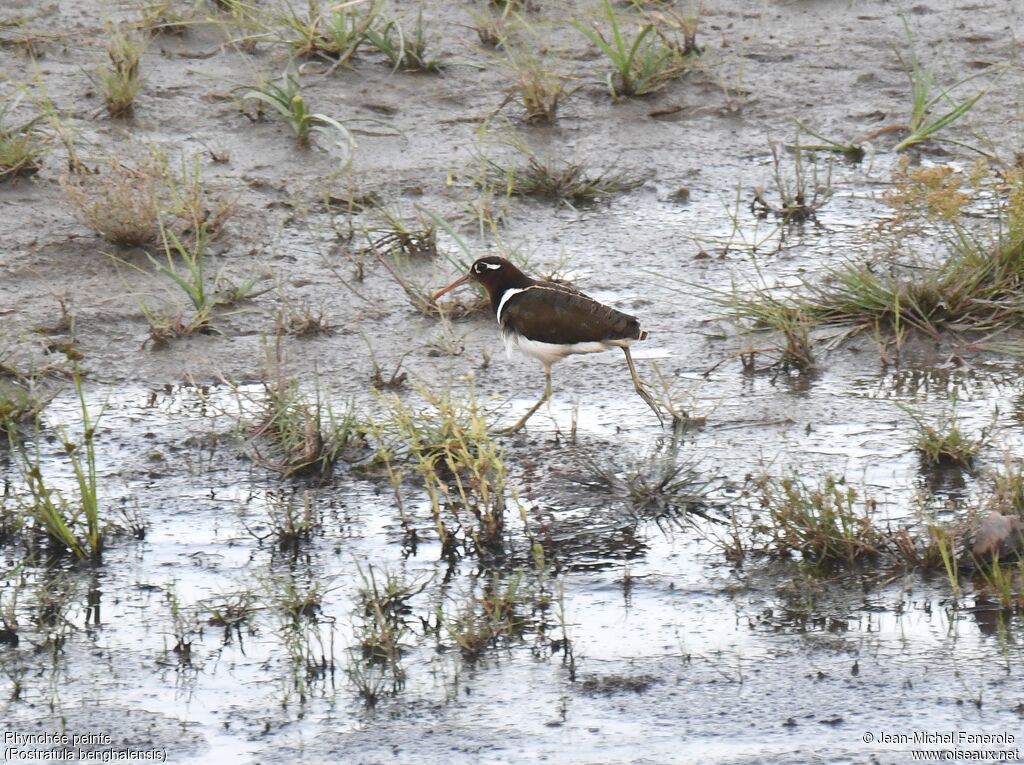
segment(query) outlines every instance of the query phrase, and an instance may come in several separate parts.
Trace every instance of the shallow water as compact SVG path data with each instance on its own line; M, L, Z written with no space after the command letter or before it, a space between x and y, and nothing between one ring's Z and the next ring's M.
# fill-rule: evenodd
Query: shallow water
M235 397L225 389L92 390L90 410L106 404L99 431L100 470L107 507L136 506L151 524L144 541L117 540L99 568L71 574L76 589L66 613L74 627L58 661L19 646L22 698L7 707L17 731L50 730L64 714L69 732L106 726L136 741L152 725L181 727L162 743L177 761L327 759L440 758L478 762L518 762L523 757L581 762L806 762L810 746L822 753L820 761L903 761L902 749L858 743L864 731L963 730L988 733L1018 729L1021 618L952 607L946 581L907 574L884 585L847 576L818 584L798 576L795 566L728 566L717 549L688 527L662 530L652 522L637 522L599 495L565 493L564 478L524 494L534 532L550 523L547 581L521 567L524 589L545 588L563 602L572 660L550 642L563 636L554 604L509 644L470 664L416 626L403 641L404 688L365 710L345 672L354 638L356 564L432 580L410 603L414 614L429 621L433 602L454 613L477 574L467 558L448 582L429 528L429 509L408 503L425 540L406 558L393 499L379 484L343 477L312 491L324 525L296 557L263 543L268 495L282 489L238 457L229 434L211 451L182 445L190 435L209 431L212 410L229 418ZM808 449L801 475L840 469L886 494L886 512L905 512L920 472L889 424L867 427L839 423L798 439ZM319 634L333 643L334 671L296 683L271 595L278 576L325 583ZM262 608L239 633L206 624L211 600L244 590L252 590ZM738 435L749 428L697 433L688 447L728 469L726 434ZM190 628L191 654L187 662L173 652L172 592ZM62 394L46 413L51 424L73 415L76 401ZM868 403L906 384L891 379L861 387ZM973 381L971 400L995 401L999 385ZM153 470L153 432L168 454ZM592 440L603 436L581 416L580 429ZM562 445L550 454L554 463L577 446ZM125 734L121 708L137 716ZM100 592L92 612L85 606L88 591ZM100 714L80 715L83 700ZM43 572L31 569L29 591ZM841 438L846 450L827 448Z

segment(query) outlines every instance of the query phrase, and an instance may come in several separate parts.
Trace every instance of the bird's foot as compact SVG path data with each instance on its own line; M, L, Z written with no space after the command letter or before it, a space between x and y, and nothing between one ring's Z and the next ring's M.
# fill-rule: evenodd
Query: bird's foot
M513 425L495 429L492 432L496 435L513 435L522 430L526 422L533 413L534 412L530 411Z
M638 385L635 388L638 394L648 405L658 418L660 424L663 428L665 425L664 413L661 407L646 389Z

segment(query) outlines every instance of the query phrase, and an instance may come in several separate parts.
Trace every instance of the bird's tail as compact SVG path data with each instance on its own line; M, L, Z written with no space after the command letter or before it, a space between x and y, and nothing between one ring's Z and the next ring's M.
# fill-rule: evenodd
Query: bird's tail
M638 331L637 341L642 341L647 339L649 334L648 331L642 329Z

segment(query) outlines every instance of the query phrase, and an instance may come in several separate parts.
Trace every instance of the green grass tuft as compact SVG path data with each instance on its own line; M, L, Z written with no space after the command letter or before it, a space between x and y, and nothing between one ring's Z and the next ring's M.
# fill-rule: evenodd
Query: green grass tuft
M387 471L399 499L402 484L409 472L417 477L429 500L434 524L446 556L457 557L460 550L488 559L503 554L507 484L507 471L502 452L488 430L489 426L485 413L471 391L466 399L454 398L448 388L438 391L419 387L418 392L427 404L426 408L412 408L394 393L384 398L389 410L387 418L376 423L371 431L379 443L376 459Z
M490 174L488 180L497 186L504 186L507 196L530 196L546 198L574 204L592 203L639 187L645 182L644 177L634 174L613 172L609 170L595 174L582 165L566 160L546 162L530 152L525 167L502 167L490 161Z
M763 477L757 481L758 499L764 514L755 521L755 533L766 539L768 549L779 555L796 553L814 566L827 566L839 563L851 564L877 557L886 546L885 536L870 518L877 503L868 496L861 497L854 488L846 484L845 479L828 475L818 485L811 485L795 477L775 478Z
M670 80L680 76L689 69L691 57L699 52L695 42L697 19L687 19L666 11L648 14L632 38L623 30L624 20L619 17L610 0L603 0L603 18L610 30L607 36L596 24L588 25L575 20L573 24L590 42L601 50L613 65L613 71L607 75L606 83L612 97L649 95L659 90Z
M120 26L108 25L108 39L105 44L109 60L109 64L99 66L97 70L97 80L110 116L115 117L128 115L132 112L135 99L141 87L142 82L139 67L141 56L146 46L145 40L126 31Z
M12 429L8 429L8 437L13 450L17 451L21 459L21 472L27 491L21 501L23 510L39 529L43 531L55 549L69 553L78 559L100 561L105 543L105 528L100 517L100 493L96 467L95 436L97 419L93 420L86 404L80 376L76 373L74 378L81 411L81 441L73 442L63 428L58 431L63 450L74 474L77 488L77 496L70 498L58 489L52 488L49 478L44 474L38 433L32 448L20 440Z
M380 15L378 24L367 28L365 35L369 44L385 55L392 65L395 71L399 70L436 73L444 69L446 65L444 61L428 57L427 50L427 40L423 23L423 8L421 4L411 36L395 19L387 19Z
M352 134L343 124L331 117L310 111L301 92L301 87L296 75L291 72L286 72L278 83L266 83L261 86L246 89L241 97L246 100L252 100L271 108L292 130L297 142L302 146L308 146L312 136L317 134L325 136L331 146L343 149L350 155L355 146Z
M12 118L25 94L22 92L12 98L4 99L0 104L0 182L19 177L27 177L35 174L42 168L42 160L48 148L47 143L37 125L45 116L39 115L24 122L14 123Z

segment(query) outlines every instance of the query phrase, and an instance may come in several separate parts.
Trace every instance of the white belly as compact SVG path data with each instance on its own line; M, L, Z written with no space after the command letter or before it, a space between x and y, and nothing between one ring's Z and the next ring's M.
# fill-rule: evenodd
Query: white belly
M507 352L510 356L513 350L517 349L530 356L536 358L546 365L552 364L568 355L603 352L618 347L628 346L629 341L625 340L580 342L582 343L562 344L547 343L531 340L511 331L504 331L503 336Z

